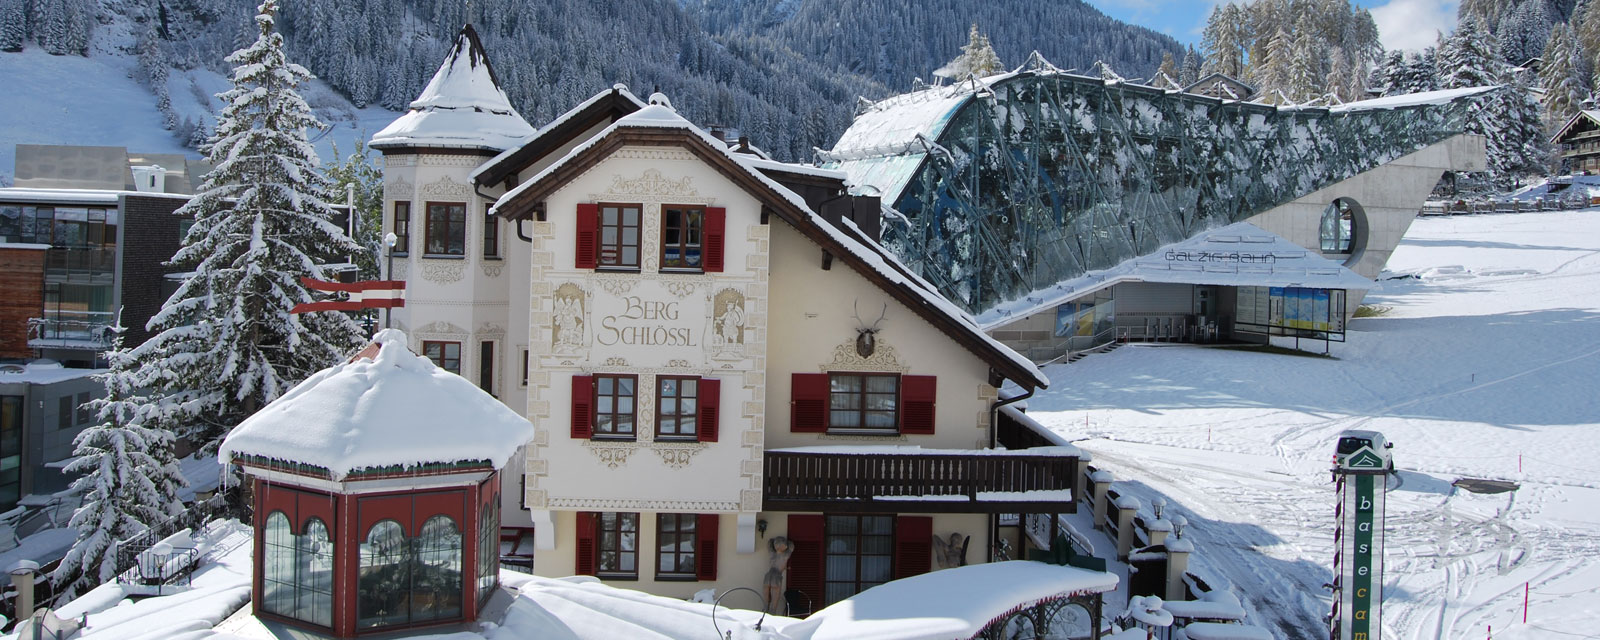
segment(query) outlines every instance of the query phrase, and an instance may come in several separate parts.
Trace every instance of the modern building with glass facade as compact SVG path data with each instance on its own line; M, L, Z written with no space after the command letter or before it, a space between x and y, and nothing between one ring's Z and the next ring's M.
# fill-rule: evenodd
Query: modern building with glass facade
M1115 337L1189 339L1233 332L1237 286L1320 288L1305 274L1325 272L1349 288L1348 275L1374 278L1442 172L1483 167L1483 139L1463 133L1470 107L1493 89L1468 89L1386 98L1332 107L1277 107L1063 73L1037 57L1018 71L897 96L865 107L831 151L818 152L822 166L847 172L857 192L883 198L883 240L909 266L999 337L1040 359L1067 349L1065 338L1080 337L1072 349ZM1179 242L1228 242L1228 238L1287 239L1306 256L1227 251L1137 266L1138 259L1168 255ZM1100 327L1088 336L1055 335L1059 319L1124 298L1084 327ZM1193 272L1188 278L1166 278L1152 287L1148 271ZM1295 273L1261 269L1287 258L1302 260ZM1201 236L1237 222L1253 226L1206 239ZM1349 289L1345 314L1353 313L1362 291Z

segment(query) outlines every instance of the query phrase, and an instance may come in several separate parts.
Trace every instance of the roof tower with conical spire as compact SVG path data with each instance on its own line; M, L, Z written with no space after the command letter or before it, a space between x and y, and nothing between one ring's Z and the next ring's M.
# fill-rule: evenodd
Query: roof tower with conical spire
M534 130L511 105L506 94L499 84L475 30L470 24L462 28L451 51L418 98L409 105L409 111L372 137L371 146L376 149L429 148L475 149L501 152L533 134Z

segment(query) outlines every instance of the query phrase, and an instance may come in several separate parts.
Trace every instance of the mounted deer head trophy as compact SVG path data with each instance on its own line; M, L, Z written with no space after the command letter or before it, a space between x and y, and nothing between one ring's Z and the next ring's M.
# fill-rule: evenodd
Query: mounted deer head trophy
M858 335L856 339L856 351L861 358L870 358L875 351L876 345L875 335L879 330L879 326L886 316L888 303L884 303L882 311L879 318L869 325L859 316L858 301L852 305L855 310L855 317L859 325L857 329Z

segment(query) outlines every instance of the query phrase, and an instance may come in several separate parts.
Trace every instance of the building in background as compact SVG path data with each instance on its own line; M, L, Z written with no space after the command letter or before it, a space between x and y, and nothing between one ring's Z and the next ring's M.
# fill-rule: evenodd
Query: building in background
M72 456L75 436L95 421L95 416L81 407L91 399L105 395L102 384L92 376L103 370L62 367L56 363L38 362L29 364L0 364L0 513L18 506L23 497L31 494L45 496L67 489L71 479L64 471L65 464Z
M1549 141L1559 149L1561 166L1558 174L1592 174L1600 172L1600 110L1585 109L1578 112L1551 137Z

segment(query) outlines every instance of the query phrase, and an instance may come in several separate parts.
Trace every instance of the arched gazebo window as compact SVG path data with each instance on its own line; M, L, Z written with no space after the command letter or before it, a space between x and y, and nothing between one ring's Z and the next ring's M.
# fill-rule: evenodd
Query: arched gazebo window
M476 588L480 601L487 600L498 580L499 558L499 496L495 495L480 508L478 528Z
M374 524L361 544L358 576L358 628L405 624L409 622L410 558L408 541L400 524L392 520L385 520Z
M264 611L294 618L294 598L295 538L288 518L282 511L274 511L267 517L264 529L265 538L263 545L262 607Z
M456 521L443 515L433 517L425 522L415 543L415 549L412 590L414 594L412 621L421 621L454 618L461 614L463 588L463 541Z
M294 535L289 518L282 511L275 511L268 516L264 529L263 588L262 608L267 612L327 627L332 625L332 543L326 526L321 519L311 518L301 535Z
M333 575L334 571L333 548L327 527L320 518L312 518L306 525L304 533L297 537L296 614L292 616L321 626L332 626Z

